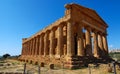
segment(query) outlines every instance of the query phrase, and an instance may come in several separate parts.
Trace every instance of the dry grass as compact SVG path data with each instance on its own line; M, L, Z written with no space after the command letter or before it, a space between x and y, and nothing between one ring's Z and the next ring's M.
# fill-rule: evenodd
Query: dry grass
M91 64L90 66L89 64L89 67L78 69L72 70L66 69L62 69L57 67L54 69L49 69L48 66L42 67L40 69L41 74L91 74L89 73L94 74L113 74L113 69L111 73L108 72L108 65L104 64L101 64L97 67L95 67L95 66ZM10 71L10 72L17 71L23 72L24 67L23 64L25 63L15 60L7 60L4 62L1 63L3 64L4 63L8 63L12 65L8 66L3 66L2 69L0 65L0 71L4 72L3 71L5 72L6 70L7 72ZM32 72L32 74L38 74L38 66L30 64L27 64L26 66L27 72L30 72L28 73ZM120 74L120 68L118 71L118 68L116 68L117 72L117 74Z

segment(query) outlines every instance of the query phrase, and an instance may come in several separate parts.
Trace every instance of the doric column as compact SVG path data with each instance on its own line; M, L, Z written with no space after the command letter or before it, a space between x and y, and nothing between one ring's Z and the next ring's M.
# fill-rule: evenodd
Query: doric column
M34 48L34 56L36 56L36 40L37 38L35 36Z
M103 35L102 37L103 41L103 45L105 52L106 55L108 55L108 46L107 39L106 35Z
M30 41L28 41L28 48L29 54L27 55L30 55Z
M55 29L53 28L50 33L50 56L53 56L55 48Z
M29 41L29 57L30 55L30 39Z
M24 42L24 55L26 55L26 52L25 54L26 50L26 44Z
M27 41L26 44L26 55L28 55L27 46Z
M27 54L26 51L26 42L24 48L25 46L25 56Z
M32 57L33 55L33 49L34 43L33 45L34 39L31 39L31 43L32 41L31 46L32 44L31 49L32 49L31 52Z
M29 41L29 57L30 55L30 39Z
M25 50L24 54L26 55L27 54L26 49L26 42L25 45Z
M68 21L67 24L67 56L71 56L75 54L74 51L74 39L73 26L73 22L72 21Z
M86 30L85 34L86 42L86 53L87 51L86 55L92 56L92 48L91 41L91 37L90 28L87 27Z
M23 56L25 51L24 43L23 44Z
M40 37L40 44L39 51L39 55L44 55L44 34L41 34Z
M32 55L32 40L30 40L30 55Z
M27 56L27 44L25 42L25 53Z
M83 42L83 38L82 25L80 23L78 26L78 35L77 33L78 37L78 49L77 47L78 51L78 56L84 56L84 47L83 49L84 45Z
M32 53L33 51L33 57L35 54L35 44L36 40L37 39L33 38L33 49Z
M57 40L58 44L57 42L58 46L57 44L58 47L56 53L56 57L60 57L62 53L61 53L63 50L63 27L61 23L58 27L58 42Z
M35 57L37 54L37 44L38 40L36 36L35 38Z
M26 53L25 51L26 55L28 54L27 49L27 41L25 44Z
M102 34L98 34L98 46L101 54L100 55L100 56L104 56L103 43Z
M36 45L35 50L36 48L35 53L35 55L39 55L39 50L38 52L39 48L39 36L37 36L36 39Z
M25 48L25 43L23 44L24 46L24 56L26 51Z
M42 42L41 38L41 34L39 37L39 56L43 55L41 53L42 48L41 47L42 43L41 40Z
M24 55L24 44L22 42L22 55Z
M25 55L27 55L27 51L26 44L25 42Z
M28 42L28 53L29 51L28 55L30 56L30 39Z
M24 43L24 53L26 56L26 43Z
M48 47L49 49L48 44L48 40L49 36L48 38L49 34L48 36L48 30L45 34L44 39L44 56L48 55L49 51L48 53Z
M28 42L26 42L26 54L27 56L29 52L28 49Z
M25 42L24 44L24 56L26 51L25 48L26 50L25 46Z
M84 49L86 46L86 41L85 37L83 41L84 45ZM85 54L85 49L84 52Z
M94 57L99 57L98 45L98 41L97 38L98 40L97 33L95 32L93 32L94 45L94 49L93 54L94 52Z
M30 57L30 41L28 41L28 43L29 55Z

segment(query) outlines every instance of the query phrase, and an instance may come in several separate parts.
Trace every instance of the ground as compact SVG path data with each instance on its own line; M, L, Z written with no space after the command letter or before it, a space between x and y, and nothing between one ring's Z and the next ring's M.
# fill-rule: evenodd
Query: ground
M113 69L111 70L112 72L108 72L108 68L111 68L107 66L109 65L107 64L101 64L98 66L91 64L90 63L89 67L83 67L80 69L71 70L67 69L60 68L56 66L55 65L54 69L49 69L49 68L46 64L45 67L40 67L40 69L39 69L39 66L37 65L35 65L27 63L26 66L26 73L31 74L38 74L39 70L41 71L40 72L40 74L113 74ZM14 74L16 73L23 74L24 70L24 64L26 63L22 62L12 59L6 59L8 60L0 61L0 74L5 73L10 73ZM117 74L120 74L120 68L117 67L119 66L116 66ZM111 66L112 68L112 63Z

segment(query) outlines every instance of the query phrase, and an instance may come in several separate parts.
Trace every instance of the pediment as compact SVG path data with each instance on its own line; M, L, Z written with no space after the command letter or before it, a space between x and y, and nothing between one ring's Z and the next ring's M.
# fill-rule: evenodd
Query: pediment
M107 27L109 26L104 22L104 21L97 13L95 10L88 8L85 7L77 4L72 3L74 4L69 4L74 8L75 8L84 14L88 16L98 22Z

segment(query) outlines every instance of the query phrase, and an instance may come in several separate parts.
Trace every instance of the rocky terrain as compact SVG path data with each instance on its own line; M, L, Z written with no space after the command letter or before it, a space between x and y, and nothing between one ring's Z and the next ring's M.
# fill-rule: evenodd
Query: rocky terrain
M54 66L53 70L52 68L51 70L50 67L46 65L43 67L38 66L40 65L35 65L27 63L25 68L25 65L24 64L26 63L22 62L16 60L10 59L6 59L8 60L4 60L0 61L0 74L23 74L24 72L24 68L26 70L25 72L28 74L39 74L38 72L40 72L40 74L109 74L113 74L114 72L112 64L107 65L109 64L89 64L89 67L83 67L80 69L71 70L57 67L58 66ZM119 66L116 65L116 70L117 74L120 74L120 70Z

